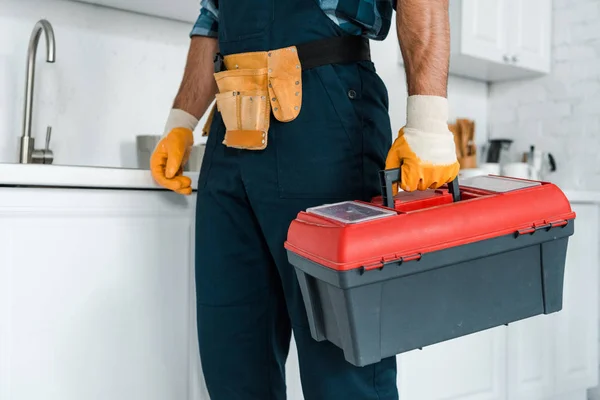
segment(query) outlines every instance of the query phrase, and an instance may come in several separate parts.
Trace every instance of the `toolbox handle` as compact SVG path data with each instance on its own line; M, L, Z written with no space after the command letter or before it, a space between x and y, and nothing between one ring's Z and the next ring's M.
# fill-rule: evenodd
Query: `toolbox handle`
M380 170L380 183L382 191L383 201L384 206L394 209L393 184L401 180L401 168L394 168L396 169ZM458 181L458 176L448 184L448 189L452 196L454 202L458 202L460 199L460 191Z

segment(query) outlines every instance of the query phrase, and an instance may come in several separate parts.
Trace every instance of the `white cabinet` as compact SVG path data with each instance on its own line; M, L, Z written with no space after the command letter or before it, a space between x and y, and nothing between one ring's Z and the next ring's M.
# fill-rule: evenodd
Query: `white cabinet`
M451 3L452 11L460 16L459 22L452 20L452 35L459 39L461 53L467 55L474 55L483 60L498 63L502 63L507 55L507 45L508 39L506 29L509 16L507 4L509 0L463 0Z
M72 400L191 399L207 399L201 392L196 341L193 281L194 199L162 191L26 188L0 188L0 400Z
M551 63L551 38L552 4L551 0L454 0L450 2L451 52L450 73L461 76L487 81L498 81L538 76L549 72Z
M149 15L192 23L194 23L198 17L200 9L200 0L109 0L72 0L75 1L94 4Z
M598 383L598 320L592 316L598 313L598 284L599 280L598 247L599 241L597 225L599 220L598 207L594 204L572 204L577 216L574 235L570 238L565 272L563 298L563 310L555 314L539 316L512 324L508 328L508 400L540 400L558 397L568 399L576 393L582 393L585 389L595 387Z
M554 392L554 365L553 352L555 348L554 333L556 319L551 315L542 315L511 324L508 328L507 341L507 398L511 400L538 400L551 398Z
M566 393L581 387L593 387L598 385L598 318L591 318L590 309L598 316L598 246L599 242L598 231L599 214L597 204L577 204L572 207L577 214L575 233L570 243L567 255L567 265L565 273L564 300L564 311L555 315L555 372L556 385L555 392L560 393Z
M149 190L0 188L0 400L27 400L41 398L51 400L149 399L209 400L201 371L197 344L193 271L194 249L194 196L184 197L168 192ZM401 400L586 400L586 389L598 386L598 323L599 319L598 224L600 217L597 203L573 203L577 215L575 233L570 239L565 272L563 310L557 313L539 316L441 343L398 356L398 384ZM286 371L288 379L288 400L303 400L296 351L292 343Z
M551 37L552 5L550 0L509 0L509 13L511 21L507 28L508 36L508 44L507 48L512 62L517 66L523 68L544 73L550 72L551 58L550 54L551 46Z
M586 390L598 386L598 289L599 279L598 246L599 240L597 226L599 218L597 205L592 204L572 204L577 216L575 233L570 239L565 270L563 309L558 313L537 316L504 326L470 335L404 354L399 356L398 384L402 400L586 400Z
M398 357L398 384L401 400L506 400L506 351L506 327L503 326L489 330L437 344L433 346L403 354Z

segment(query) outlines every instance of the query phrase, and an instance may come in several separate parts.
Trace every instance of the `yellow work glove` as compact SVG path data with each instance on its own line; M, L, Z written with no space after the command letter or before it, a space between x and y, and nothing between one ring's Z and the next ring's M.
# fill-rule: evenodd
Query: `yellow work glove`
M405 126L401 129L388 154L385 169L401 168L400 188L405 191L436 189L454 179L458 174L460 168L457 158L454 137L448 126L448 107L446 97L416 95L408 97L407 108L407 121ZM393 193L397 193L397 184L394 184Z
M183 168L189 158L194 143L193 132L198 123L197 119L183 110L173 109L170 114L165 129L165 133L163 137L159 142L153 152L150 159L150 169L153 179L161 186L180 194L189 195L192 191L190 178L183 175Z

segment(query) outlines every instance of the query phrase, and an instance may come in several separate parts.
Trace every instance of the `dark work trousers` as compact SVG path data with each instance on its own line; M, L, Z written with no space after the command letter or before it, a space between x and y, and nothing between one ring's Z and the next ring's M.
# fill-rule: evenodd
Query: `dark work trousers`
M285 400L285 365L292 331L297 345L304 398L308 400L398 400L395 357L364 367L356 367L345 361L342 351L328 342L317 342L311 338L304 304L294 269L288 262L284 246L289 225L298 212L312 206L347 200L368 200L380 193L378 171L384 168L386 156L392 141L386 88L369 60L356 63L326 65L302 71L302 111L294 121L284 123L271 119L267 149L259 151L231 149L222 144L225 130L220 113L216 113L210 130L198 184L196 219L196 266L195 271L199 346L205 380L212 400ZM219 5L219 31L220 51L225 54L275 49L344 33L321 11L315 0L220 0Z

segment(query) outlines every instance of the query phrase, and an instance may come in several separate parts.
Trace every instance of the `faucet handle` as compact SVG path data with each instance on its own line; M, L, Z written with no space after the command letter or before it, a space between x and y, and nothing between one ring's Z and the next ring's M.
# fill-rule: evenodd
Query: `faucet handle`
M51 135L52 127L48 125L46 134L45 151L49 152L48 151L50 150L49 146L50 146Z
M52 127L48 125L46 135L45 148L40 150L41 149L33 149L31 159L32 159L32 163L37 164L52 164L54 159L53 153L50 149L50 144Z

